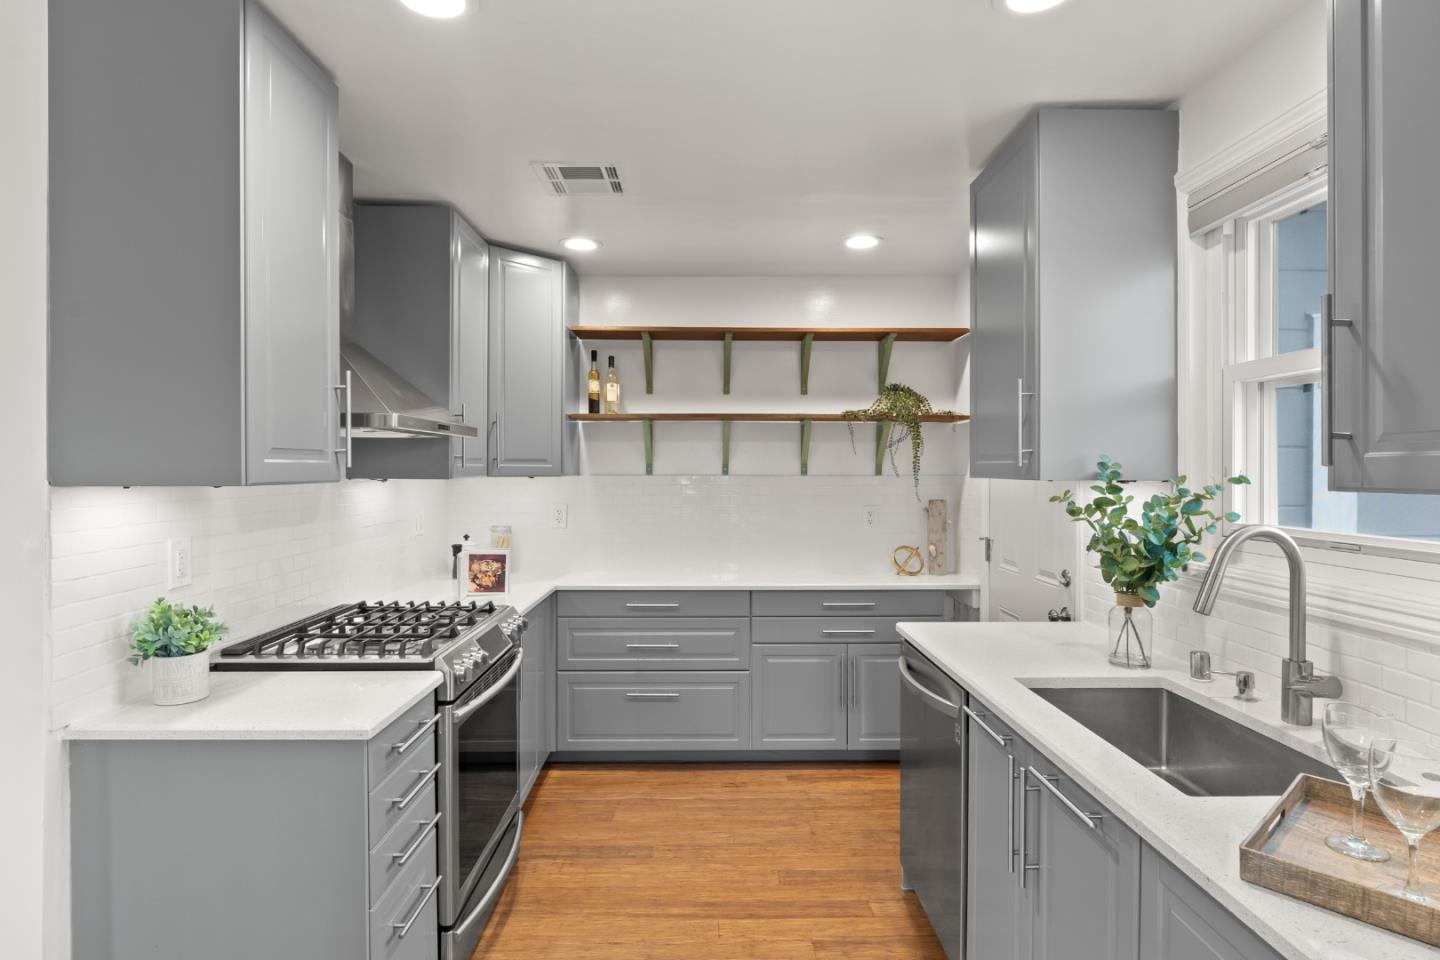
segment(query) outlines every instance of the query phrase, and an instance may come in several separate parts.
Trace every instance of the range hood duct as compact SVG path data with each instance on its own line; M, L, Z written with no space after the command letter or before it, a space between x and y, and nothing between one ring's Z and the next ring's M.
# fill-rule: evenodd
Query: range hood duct
M347 430L357 438L393 438L398 439L452 437L474 438L478 436L477 428L456 421L448 410L420 391L369 352L353 342L341 342L341 370L350 386L349 404L343 420Z

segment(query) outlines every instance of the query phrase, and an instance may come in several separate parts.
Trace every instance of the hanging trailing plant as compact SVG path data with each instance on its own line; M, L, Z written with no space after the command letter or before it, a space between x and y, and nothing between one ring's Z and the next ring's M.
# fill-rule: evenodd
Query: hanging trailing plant
M843 415L849 424L853 449L854 441L853 423L879 421L894 424L885 444L894 472L899 475L896 452L908 442L910 447L912 472L917 500L919 499L919 475L924 442L922 431L923 417L931 415L951 415L949 411L936 411L926 397L910 387L899 383L892 383L885 386L876 400L865 409L844 411Z

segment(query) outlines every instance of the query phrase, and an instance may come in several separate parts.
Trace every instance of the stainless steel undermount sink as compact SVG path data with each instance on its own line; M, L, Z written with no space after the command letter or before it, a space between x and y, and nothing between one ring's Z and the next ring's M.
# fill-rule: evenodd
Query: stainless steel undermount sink
M1282 794L1299 772L1339 780L1339 775L1326 764L1161 687L1067 687L1063 688L1033 688L1033 692L1184 793L1193 796L1265 796Z

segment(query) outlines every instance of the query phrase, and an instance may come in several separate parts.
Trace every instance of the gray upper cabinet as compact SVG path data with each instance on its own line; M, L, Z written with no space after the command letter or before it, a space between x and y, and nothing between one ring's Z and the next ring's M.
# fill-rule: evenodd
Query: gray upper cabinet
M1142 851L1142 878L1140 932L1140 957L1170 960L1280 960L1280 955L1244 926L1188 878L1147 845Z
M578 280L564 261L492 246L490 266L489 404L487 429L491 476L552 476L578 472L577 430L566 414L578 410L580 365L578 341L567 333L578 308Z
M1416 119L1431 116L1440 93L1440 71L1435 68L1434 49L1440 41L1440 4L1415 0L1381 4L1378 0L1332 0L1329 158L1330 302L1325 312L1323 406L1331 489L1357 491L1440 492L1440 382L1434 375L1434 359L1440 355L1440 325L1434 321L1433 233L1440 216L1440 198L1430 162L1440 148L1440 128Z
M171 0L57 0L50 4L50 86L49 457L51 482L58 485L224 485L339 480L339 208L338 92L332 78L268 13L254 3Z
M755 748L761 749L843 750L847 748L848 722L847 648L845 644L758 644L753 647L751 664L753 679L752 726Z
M1092 476L1097 455L1110 453L1134 479L1168 479L1176 470L1176 210L1173 180L1177 166L1178 120L1173 110L1107 108L1043 108L1033 113L999 150L972 185L971 290L971 475L990 478L1072 480Z
M488 321L489 247L474 228L448 205L361 202L355 205L355 309L341 336L370 353L461 422L480 430L476 438L354 439L351 476L382 479L439 479L487 473L485 428L488 421Z

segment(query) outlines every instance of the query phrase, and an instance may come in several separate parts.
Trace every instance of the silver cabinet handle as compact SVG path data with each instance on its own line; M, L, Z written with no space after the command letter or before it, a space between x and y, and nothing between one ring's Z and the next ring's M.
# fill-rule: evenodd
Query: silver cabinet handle
M822 601L821 606L826 609L839 608L872 608L876 606L876 602L872 601Z
M1019 885L1022 890L1026 889L1028 873L1041 869L1038 860L1035 864L1028 863L1028 794L1039 792L1040 788L1030 786L1028 780L1029 771L1025 768L1020 769L1020 780L1021 784L1018 837Z
M346 469L353 467L353 443L352 374L351 370L346 370L341 384L335 385L332 389L338 392L343 391L345 398L343 407L344 423L344 446L332 452L337 453L344 453Z
M651 649L662 650L679 649L680 643L625 643L627 649L647 650Z
M859 662L856 657L852 657L847 660L847 671L849 675L849 702L852 707L857 704L858 698Z
M1013 738L999 734L984 721L987 715L978 713L967 706L961 707L965 715L971 719L975 724L1002 748L1006 748Z
M922 696L930 701L947 715L953 718L957 718L961 715L959 706L932 692L923 686L917 681L912 673L905 657L898 657L898 667L902 680L910 687Z
M392 752L403 755L424 737L441 720L438 714L420 724L419 729L403 741L395 744L390 748Z
M837 661L837 666L839 670L838 700L839 706L843 708L847 702L848 690L848 673L847 669L848 661L847 657L842 656Z
M677 692L627 692L625 698L635 700L669 700L678 699L681 695Z
M1028 396L1033 397L1034 393L1025 391L1023 377L1017 380L1017 458L1016 465L1023 468L1025 464L1025 454L1033 452L1031 448L1024 448L1024 398Z
M1322 296L1322 382L1321 387L1324 394L1322 406L1322 431L1321 458L1323 466L1333 466L1333 440L1353 440L1353 433L1334 431L1335 407L1335 330L1339 327L1354 328L1353 320L1334 317L1333 295L1328 293Z
M1028 772L1046 789L1056 798L1087 827L1094 830L1098 830L1103 816L1099 814L1086 813L1080 808L1054 785L1060 780L1059 776L1049 776L1041 773L1031 765Z
M1008 776L1007 811L1007 837L1008 855L1007 859L1009 871L1012 875L1016 873L1016 864L1020 852L1016 842L1016 823L1015 819L1016 795L1016 784L1019 778L1013 754L1007 753Z
M677 609L681 606L679 602L626 602L625 607L631 609Z
M524 657L525 648L521 647L517 652L515 660L500 679L474 700L455 710L452 717L456 723L462 722L498 695L510 682L519 671Z
M465 462L466 444L467 438L462 434L460 437L460 449L459 453L456 457L457 462L463 467ZM466 404L462 401L458 417L459 421L463 424L465 420L466 412Z
M876 633L876 629L866 629L854 628L850 629L834 628L822 628L820 633L824 636L843 636L852 635L871 636Z
M443 880L443 876L437 876L434 883L424 887L426 893L419 902L405 921L392 923L392 929L398 930L398 937L405 938L429 902L434 896Z
M437 775L441 765L437 763L421 776L404 796L390 799L391 805L403 810L412 803Z
M416 838L406 850L392 855L392 859L398 862L401 867L406 864L425 842L442 817L442 813L437 812L432 819L426 822Z
M487 453L492 464L498 467L498 425L499 417L498 413L491 418L487 432Z

